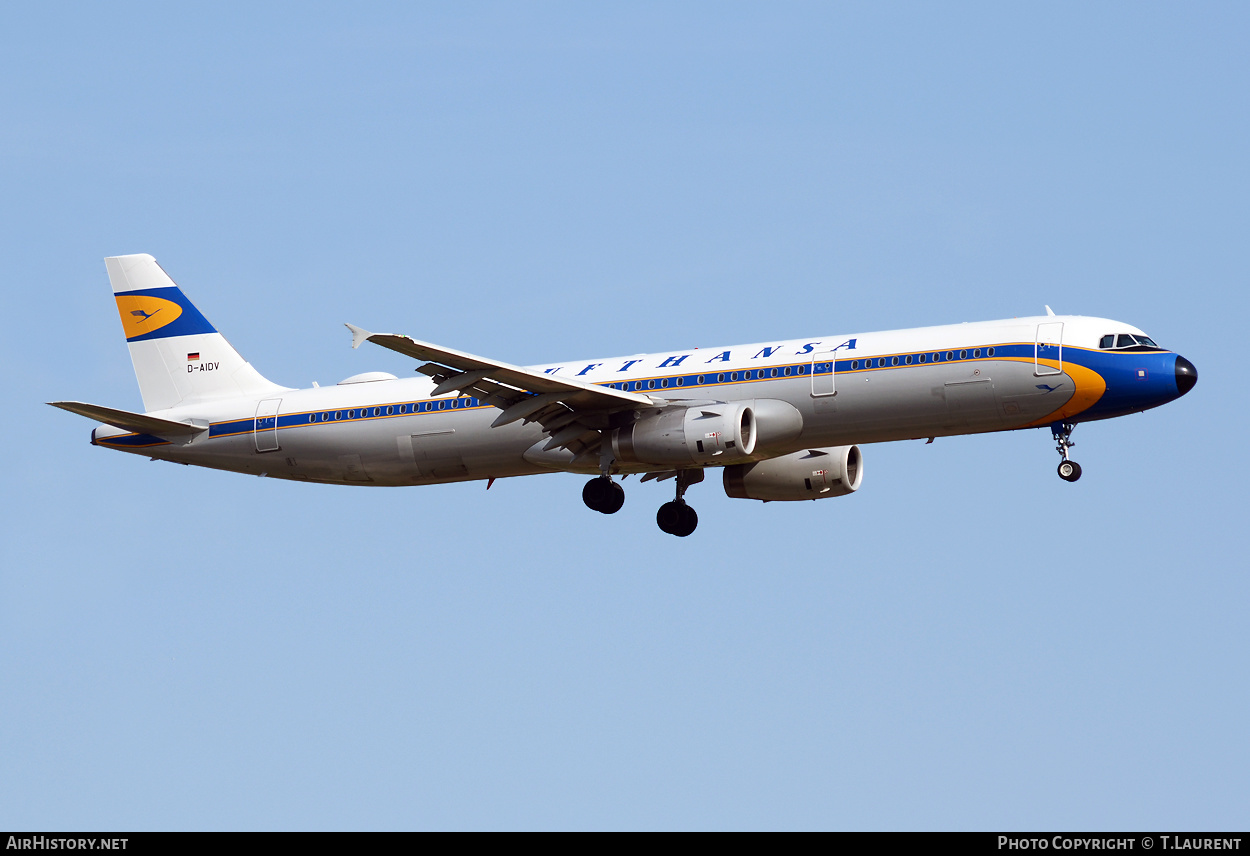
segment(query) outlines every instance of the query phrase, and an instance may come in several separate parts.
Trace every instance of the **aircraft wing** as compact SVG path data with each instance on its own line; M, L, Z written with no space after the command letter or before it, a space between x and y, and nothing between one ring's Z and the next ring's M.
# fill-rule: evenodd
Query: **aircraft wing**
M424 362L417 370L438 382L432 394L440 395L455 391L470 394L502 411L491 425L497 427L517 421L538 422L551 437L546 449L565 447L579 456L599 447L600 432L609 427L609 417L615 412L668 404L643 394L627 392L568 378L559 378L483 357L394 334L375 334L347 323L353 337L353 349L367 341Z

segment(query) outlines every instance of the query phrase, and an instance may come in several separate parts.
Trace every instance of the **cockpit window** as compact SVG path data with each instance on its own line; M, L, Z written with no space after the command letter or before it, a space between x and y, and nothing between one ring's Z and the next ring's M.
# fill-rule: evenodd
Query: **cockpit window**
M1147 350L1164 350L1148 337L1140 334L1110 334L1102 336L1099 341L1099 349L1129 349L1138 351Z

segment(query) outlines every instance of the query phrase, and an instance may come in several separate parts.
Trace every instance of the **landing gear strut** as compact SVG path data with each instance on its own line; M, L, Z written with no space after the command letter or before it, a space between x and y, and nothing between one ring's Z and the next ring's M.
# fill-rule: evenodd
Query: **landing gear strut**
M1057 444L1056 449L1063 459L1058 467L1058 475L1066 481L1075 482L1081 477L1082 470L1079 464L1069 459L1069 449L1075 445L1071 440L1071 434L1075 427L1074 423L1063 422L1051 424L1052 435Z
M694 509L687 505L683 497L687 488L703 480L704 476L702 469L694 470L678 470L675 478L676 484L676 500L663 504L657 512L657 524L663 532L680 537L686 537L694 532L698 523L698 517Z
M624 490L620 484L612 480L610 476L604 475L589 480L584 487L582 493L583 502L590 508L604 514L613 514L621 509L625 500Z

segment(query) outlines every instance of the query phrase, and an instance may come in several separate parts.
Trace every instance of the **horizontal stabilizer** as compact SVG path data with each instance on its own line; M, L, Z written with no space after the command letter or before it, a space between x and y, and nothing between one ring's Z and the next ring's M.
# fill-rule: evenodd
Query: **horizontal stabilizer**
M52 406L125 430L162 437L195 435L207 430L207 426L198 426L80 402L48 402Z

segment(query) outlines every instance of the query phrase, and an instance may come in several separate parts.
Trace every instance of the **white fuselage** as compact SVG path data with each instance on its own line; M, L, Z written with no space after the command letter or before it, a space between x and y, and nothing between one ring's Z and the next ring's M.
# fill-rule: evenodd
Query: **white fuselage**
M760 444L752 457L762 460L802 449L983 432L1103 418L1156 406L1178 396L1171 374L1177 356L1169 351L1119 352L1098 349L1100 336L1137 329L1112 320L1074 316L1043 316L996 321L563 362L533 367L532 371L645 394L673 406L756 400L788 403L802 415L802 433L780 445ZM152 413L166 420L211 426L191 439L163 439L104 426L95 431L92 442L165 460L281 478L364 485L409 485L524 475L559 470L598 473L598 463L575 462L566 450L541 451L548 436L538 424L518 422L491 428L500 410L456 391L433 397L434 382L425 377L401 379L375 372L375 378L310 389L284 389L262 396L222 398ZM613 472L647 472L664 466L616 464Z

